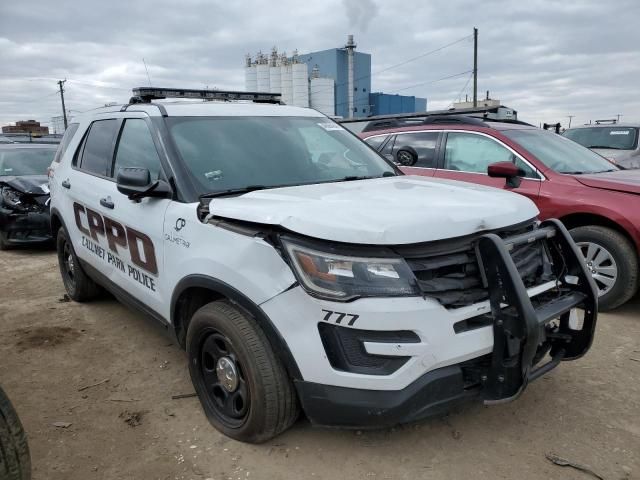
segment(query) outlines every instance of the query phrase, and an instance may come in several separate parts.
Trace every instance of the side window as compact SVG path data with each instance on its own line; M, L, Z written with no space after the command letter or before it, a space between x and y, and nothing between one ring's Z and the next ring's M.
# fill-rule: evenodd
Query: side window
M486 173L488 165L498 162L506 161L513 162L515 158L511 151L489 138L481 135L475 134L456 132L450 132L447 136L444 165L444 169L478 173Z
M386 143L382 148L380 151L380 154L386 157L389 161L394 161L393 155L392 154L395 137L396 136L392 136Z
M108 177L112 159L112 146L118 123L116 119L109 120L101 120L93 122L91 126L85 141L79 168L89 173Z
M393 149L395 161L402 166L412 166L426 168L435 168L436 164L436 149L439 132L418 132L414 133L407 133L397 135Z
M389 136L385 135L380 135L382 136L376 136L365 139L365 142L371 146L371 147L377 151L379 150L379 149L387 138Z
M151 133L145 121L141 119L127 119L124 123L118 143L117 148L112 176L116 178L120 168L127 167L132 167L147 168L151 175L152 180L158 179L161 171L161 166L159 157L152 139Z
M539 174L535 171L535 169L526 163L521 159L517 157L514 163L518 167L525 172L524 178L540 179L540 178Z
M59 145L53 160L54 163L59 163L62 157L66 151L78 128L80 124L76 123L73 123L69 125L64 134Z

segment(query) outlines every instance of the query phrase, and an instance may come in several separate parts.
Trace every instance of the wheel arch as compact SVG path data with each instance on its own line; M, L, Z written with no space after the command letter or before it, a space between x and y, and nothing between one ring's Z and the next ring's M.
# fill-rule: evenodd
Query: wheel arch
M171 299L170 312L175 337L182 348L186 348L186 334L190 320L197 309L210 302L221 300L228 300L253 318L265 333L274 350L275 354L280 360L291 378L295 380L302 380L298 366L285 341L264 311L248 297L233 287L217 279L203 275L189 275L180 280L177 284Z
M622 225L604 216L598 214L582 212L568 214L560 218L560 219L568 230L578 227L591 225L611 228L624 236L635 247L636 255L640 249L640 246L626 228Z
M61 226L66 226L59 211L55 208L50 210L50 225L51 233L55 241L55 239L58 231Z

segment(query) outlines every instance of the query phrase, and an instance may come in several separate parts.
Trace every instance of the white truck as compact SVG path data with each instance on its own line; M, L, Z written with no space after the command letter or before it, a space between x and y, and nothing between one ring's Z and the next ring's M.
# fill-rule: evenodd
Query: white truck
M76 301L89 301L104 287L122 301L156 318L187 352L191 377L203 408L212 425L232 438L249 442L264 442L290 427L302 409L313 424L365 428L409 422L446 411L451 405L474 397L490 404L515 399L529 383L561 362L581 357L591 346L597 314L595 287L566 229L558 221L536 222L537 208L525 197L491 188L457 182L407 176L348 131L317 111L281 105L277 94L138 88L128 105L100 109L75 120L66 133L50 171L51 219L62 278L69 296Z

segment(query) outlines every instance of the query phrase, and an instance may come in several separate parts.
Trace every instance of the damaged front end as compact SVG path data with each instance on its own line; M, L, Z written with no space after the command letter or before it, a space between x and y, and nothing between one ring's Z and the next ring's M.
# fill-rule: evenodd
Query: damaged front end
M17 245L51 241L49 206L49 194L45 184L35 185L30 182L25 183L24 179L0 180L0 246Z
M532 224L519 228L482 234L454 242L432 245L427 249L406 248L399 250L415 274L423 294L435 299L449 311L478 307L479 314L453 324L456 334L491 326L493 330L493 353L462 365L468 388L479 387L486 403L498 403L513 400L525 389L528 383L549 371L564 360L573 360L582 356L592 345L597 315L597 290L577 248L563 224L557 220L549 220L538 225ZM489 307L481 311L478 306L488 302ZM549 361L539 366L548 353Z

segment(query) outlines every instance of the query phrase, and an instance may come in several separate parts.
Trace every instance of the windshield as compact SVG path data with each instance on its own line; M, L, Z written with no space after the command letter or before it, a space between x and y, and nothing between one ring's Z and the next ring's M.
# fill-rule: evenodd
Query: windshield
M185 164L197 182L201 194L259 186L265 188L327 182L392 175L396 175L395 169L360 140L329 119L321 117L168 117L168 123L171 134Z
M54 148L28 148L4 149L0 149L0 176L47 175L47 169L51 164L56 151Z
M614 149L617 150L632 150L636 148L638 136L638 129L631 127L618 127L613 126L609 127L591 127L571 129L564 132L564 136L588 148Z
M548 167L559 173L582 174L618 170L620 169L604 158L588 149L560 135L543 130L533 129L503 130L502 133L522 146Z

